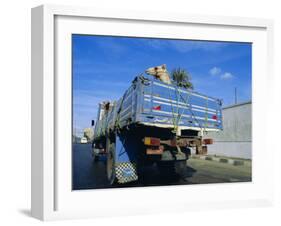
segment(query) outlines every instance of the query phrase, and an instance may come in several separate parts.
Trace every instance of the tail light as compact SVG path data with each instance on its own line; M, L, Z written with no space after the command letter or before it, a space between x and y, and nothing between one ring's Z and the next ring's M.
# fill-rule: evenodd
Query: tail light
M160 146L160 139L158 138L149 137L145 137L144 139L144 143L145 145L156 146Z
M203 143L204 145L208 145L213 144L213 139L209 138L205 138L207 139L203 139Z

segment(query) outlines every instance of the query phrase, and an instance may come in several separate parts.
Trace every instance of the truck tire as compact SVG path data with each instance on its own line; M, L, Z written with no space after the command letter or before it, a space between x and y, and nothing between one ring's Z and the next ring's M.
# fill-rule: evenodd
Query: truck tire
M115 163L115 142L113 142L109 139L111 138L107 138L106 144L107 154L106 168L107 176L108 181L110 185L113 185L116 181Z

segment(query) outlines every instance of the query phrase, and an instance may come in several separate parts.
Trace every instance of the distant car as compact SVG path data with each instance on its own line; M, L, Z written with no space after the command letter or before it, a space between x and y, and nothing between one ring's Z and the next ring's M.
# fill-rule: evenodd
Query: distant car
M81 144L85 144L89 142L88 141L86 137L82 137L80 141Z

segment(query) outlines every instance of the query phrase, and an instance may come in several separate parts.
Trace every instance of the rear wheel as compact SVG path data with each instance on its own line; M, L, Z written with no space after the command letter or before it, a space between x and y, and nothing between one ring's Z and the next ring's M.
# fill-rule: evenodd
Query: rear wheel
M106 163L107 178L109 182L110 185L112 185L114 184L116 180L115 169L115 142L110 140L110 138L107 138L106 146L107 154L107 165Z

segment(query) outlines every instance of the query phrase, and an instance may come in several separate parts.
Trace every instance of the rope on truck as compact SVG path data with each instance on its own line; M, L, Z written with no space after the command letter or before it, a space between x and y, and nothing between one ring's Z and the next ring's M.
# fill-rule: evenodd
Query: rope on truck
M185 110L184 107L181 113L180 115L179 108L180 108L179 105L179 96L181 96L182 97L179 90L179 87L176 86L175 91L177 92L175 92L177 100L177 113L175 113L173 105L172 100L170 89L171 88L167 88L169 89L169 93L171 105L173 118L172 117L174 127L173 132L176 133L181 119L183 114ZM188 92L187 102L189 101L190 96L190 92ZM187 106L188 106L188 102L187 104L186 102Z
M171 95L170 88L168 88L169 92L169 97L171 105L172 113L172 118L174 128L173 131L175 134L177 130L177 128L175 116L174 107L173 106L172 99Z
M177 112L175 112L174 108L171 94L170 89L171 88L168 88L169 92L169 97L171 105L172 111L172 116L173 124L174 128L172 132L175 133L177 133L178 125L180 121L181 115L183 114L184 110L184 108L182 113L180 116L179 111L179 105L178 101L179 102L178 94L179 90L178 92L178 87L176 88L175 89L176 92L175 92L177 99Z
M196 118L196 117L191 109L191 107L190 107L191 105L189 105L189 109L191 114L196 122L197 122L199 127L200 127L201 130L206 131L206 123L204 124L205 123L200 123ZM205 120L208 120L208 115L207 117L208 113L208 104L206 110ZM181 96L181 97L186 104L188 105L188 102L184 99L185 98Z
M188 109L192 114L193 116L193 113L190 108L190 104L188 103L190 99L191 92L189 91L188 90L187 100L185 100L182 96L180 92L179 91L177 95L180 95L181 98L184 99L185 103L188 108ZM184 107L182 113L180 116L178 122L180 122L180 120L185 110L184 111ZM177 98L178 100L179 103L179 98Z
M185 109L186 108L182 107L182 111L180 115L180 110L179 103L180 97L185 100L186 106L190 106L188 104L188 100L189 102L191 92L188 92L187 99L187 100L184 99L181 94L178 86L175 86L175 92L177 100L177 112L175 115L173 104L171 95L170 88L167 89L169 89L169 93L171 105L173 118L173 123L174 127L173 131L176 135L178 128L178 127L180 123L181 118L184 113ZM178 153L182 153L181 149L177 144L176 146ZM189 108L188 109L192 112Z

